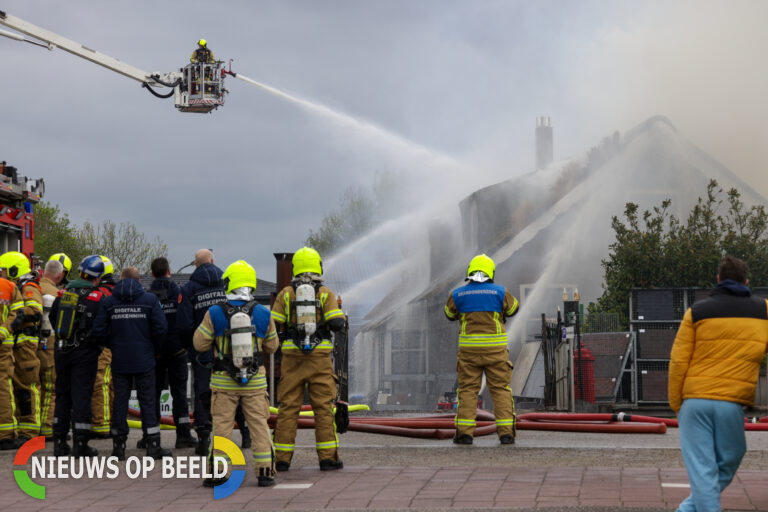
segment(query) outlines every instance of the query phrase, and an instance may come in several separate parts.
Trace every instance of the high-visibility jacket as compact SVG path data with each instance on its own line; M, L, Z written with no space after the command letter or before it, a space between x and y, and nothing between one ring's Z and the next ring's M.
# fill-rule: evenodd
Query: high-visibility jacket
M10 331L10 327L14 320L19 310L23 309L24 305L22 296L16 285L11 281L4 278L0 278L0 305L1 309L0 318L0 338L3 344L13 345L13 336Z
M195 349L201 352L205 352L213 348L215 360L223 360L231 355L231 341L225 334L225 330L229 329L229 324L223 309L218 304L210 307L194 334L193 341ZM274 322L270 317L269 309L257 304L251 314L251 324L256 329L252 340L258 345L259 350L267 354L273 353L277 350L278 342L277 334ZM250 379L247 384L242 386L235 382L227 371L216 370L212 372L210 385L211 389L231 390L254 389L261 389L267 387L265 367L261 364L257 374ZM238 306L245 305L244 301L232 300L231 304Z
M295 305L296 297L295 292L292 286L286 286L277 296L271 310L272 319L279 324L288 324L288 334L282 341L282 352L284 357L329 357L333 349L333 344L330 337L330 331L336 331L342 328L345 322L345 317L337 302L334 292L322 284L316 291L316 298L321 306L316 309L316 324L318 328L317 334L321 337L320 343L308 354L301 352L301 340L294 340L291 329L296 327L296 309Z
M460 324L459 343L459 349L488 349L494 347L507 347L507 335L504 323L506 318L518 313L519 301L502 286L489 282L480 283L476 282L470 282L465 285L454 290L449 297L445 306L444 311L447 318L452 321L459 320Z

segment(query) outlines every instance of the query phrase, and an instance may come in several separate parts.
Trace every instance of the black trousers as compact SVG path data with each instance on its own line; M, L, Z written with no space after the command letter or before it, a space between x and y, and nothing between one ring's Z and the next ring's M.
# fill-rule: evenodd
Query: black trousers
M196 359L197 352L192 351L190 354L193 378L193 390L195 429L199 434L200 431L211 432L211 396L210 383L211 369L200 364Z
M171 354L163 354L156 360L155 375L155 407L158 420L161 416L160 406L161 402L160 398L164 388L169 387L173 402L173 417L176 428L177 437L190 437L190 423L187 400L188 367L186 354L180 357L176 357Z
M124 374L113 372L114 399L112 413L112 427L111 432L112 436L127 436L129 432L127 421L128 406L132 385L135 383L141 414L142 428L147 435L160 434L159 421L155 404L155 368L147 372L139 374Z
M53 424L53 432L57 434L68 434L71 422L75 434L85 434L90 432L91 422L91 398L97 371L99 350L95 345L83 345L79 347L66 352L56 349L54 356L56 375L55 390L56 394Z

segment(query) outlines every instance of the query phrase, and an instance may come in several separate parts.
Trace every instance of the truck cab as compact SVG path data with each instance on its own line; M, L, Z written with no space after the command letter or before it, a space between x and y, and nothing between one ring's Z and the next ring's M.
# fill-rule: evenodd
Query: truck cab
M32 179L19 175L16 168L8 165L5 161L0 161L0 253L11 251L19 251L31 258L34 252L34 206L42 199L45 189L44 179Z

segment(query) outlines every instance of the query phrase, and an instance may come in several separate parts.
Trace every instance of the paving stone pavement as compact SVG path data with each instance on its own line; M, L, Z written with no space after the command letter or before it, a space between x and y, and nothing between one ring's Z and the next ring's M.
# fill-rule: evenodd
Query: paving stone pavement
M277 487L259 488L250 467L241 487L226 499L214 500L212 490L201 486L199 479L163 479L159 465L144 479L129 479L121 462L119 476L113 479L34 479L47 488L45 501L28 497L14 481L13 469L31 471L31 462L26 467L13 465L14 452L0 452L0 509L82 511L313 510L437 510L598 511L621 510L625 512L673 510L688 493L686 473L679 455L676 429L665 434L626 436L564 433L520 432L516 446L500 447L494 437L476 439L475 446L455 446L448 440L417 440L351 432L341 437L345 467L342 471L320 472L316 461L311 432L301 431L297 440L297 451L290 471L278 474ZM724 511L768 511L768 433L748 433L748 454L733 483L722 493ZM108 454L110 441L94 441L101 453ZM172 445L172 434L164 432L164 445ZM36 454L51 455L50 442L44 451ZM175 455L192 455L192 450L182 450ZM139 450L129 449L128 455L142 455ZM129 447L135 444L136 434L129 441Z

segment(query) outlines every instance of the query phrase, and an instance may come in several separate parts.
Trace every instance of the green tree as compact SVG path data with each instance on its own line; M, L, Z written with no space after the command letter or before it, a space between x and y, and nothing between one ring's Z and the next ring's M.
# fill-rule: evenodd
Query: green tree
M42 201L35 206L34 214L35 222L35 254L39 256L45 261L53 254L63 252L69 256L76 266L86 254L78 236L78 228L71 221L68 215L60 210L60 206Z

